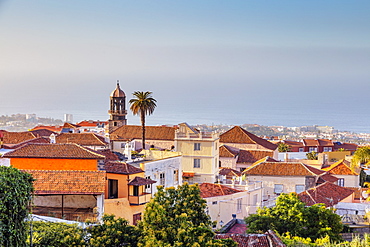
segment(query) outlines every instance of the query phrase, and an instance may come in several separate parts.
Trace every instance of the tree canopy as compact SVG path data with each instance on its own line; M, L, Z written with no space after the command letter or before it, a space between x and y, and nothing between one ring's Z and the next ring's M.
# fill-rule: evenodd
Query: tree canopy
M281 142L278 144L278 151L281 152L290 152L291 150L291 146L285 143Z
M252 214L244 220L248 226L248 232L251 233L265 232L268 230L274 230L280 234L285 234L289 233L291 235L306 238L308 237L314 240L324 237L329 236L331 241L337 241L341 239L340 234L339 234L343 228L340 217L331 210L326 208L323 204L318 204L308 207L301 201L299 199L297 193L284 194L283 192L277 199L275 207L259 209L256 214Z
M144 213L143 220L138 224L143 236L138 246L205 246L236 246L234 241L228 240L214 240L214 233L211 228L212 223L209 216L205 213L206 207L206 201L201 198L198 184L192 185L184 184L176 189L172 187L165 189L159 185L158 191L147 205Z
M145 149L145 116L147 115L151 115L156 107L156 101L157 100L152 97L152 92L146 91L148 92L135 91L133 94L134 98L129 101L130 105L130 108L134 115L140 115L141 122L142 126L142 148Z
M369 165L370 161L370 147L366 146L362 147L360 147L356 150L354 154L351 162L353 166L357 167L362 164Z
M10 167L0 166L0 246L6 246L8 247L13 246L20 247L26 245L26 223L25 219L27 218L29 211L28 207L32 198L33 186L32 184L33 180L32 176L15 168Z

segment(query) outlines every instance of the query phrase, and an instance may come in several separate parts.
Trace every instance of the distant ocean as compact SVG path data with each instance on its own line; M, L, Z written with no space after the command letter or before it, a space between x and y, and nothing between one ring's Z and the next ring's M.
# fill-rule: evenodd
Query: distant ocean
M256 124L268 126L284 126L289 127L318 125L319 126L332 126L336 130L353 132L358 133L370 133L370 115L360 109L357 111L343 111L343 109L329 108L320 110L314 109L302 110L295 108L273 109L243 108L220 109L219 107L204 107L184 106L181 108L169 105L165 105L156 109L153 115L147 116L146 125L161 125L170 124L174 125L179 123L186 122L191 125L201 124L214 125L222 124L227 125ZM49 117L63 120L65 113L73 114L73 121L78 122L84 120L107 120L109 117L106 109L102 108L100 109L92 108L84 111L74 109L72 110L64 110L60 109L50 110L41 109L30 112L25 112L20 109L14 109L9 113L0 113L0 115L14 113L34 113L41 117ZM139 116L133 116L128 109L129 114L127 115L128 124L139 125L140 121ZM12 108L7 108L8 112Z

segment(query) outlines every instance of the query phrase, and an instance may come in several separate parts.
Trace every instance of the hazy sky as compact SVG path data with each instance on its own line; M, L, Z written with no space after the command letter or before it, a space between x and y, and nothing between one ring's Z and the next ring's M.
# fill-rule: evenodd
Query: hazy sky
M244 0L236 1L216 0L178 1L168 0L128 1L120 0L98 1L94 0L62 1L38 0L33 1L17 0L0 0L0 114L23 113L36 113L41 116L63 117L62 113L73 113L76 121L88 118L101 120L107 118L108 98L118 78L129 100L133 91L152 91L158 102L158 107L154 115L147 120L157 124L168 116L176 123L188 120L180 117L203 112L204 119L212 119L214 112L241 115L241 122L285 124L280 121L266 121L242 114L249 114L247 109L254 109L267 114L279 114L280 109L299 114L314 116L316 111L334 108L343 110L343 114L353 111L366 111L369 105L370 79L370 0L356 1L320 0L300 1ZM215 114L214 123L228 122ZM139 118L130 118L129 123L138 123Z

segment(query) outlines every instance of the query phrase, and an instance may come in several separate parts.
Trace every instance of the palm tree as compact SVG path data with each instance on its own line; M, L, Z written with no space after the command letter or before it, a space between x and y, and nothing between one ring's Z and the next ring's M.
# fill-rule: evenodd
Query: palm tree
M145 149L145 117L146 115L150 115L153 113L156 106L156 100L151 96L152 92L146 91L148 92L144 92L136 91L132 94L137 98L134 98L129 101L130 105L130 108L134 115L140 115L142 127L142 148Z

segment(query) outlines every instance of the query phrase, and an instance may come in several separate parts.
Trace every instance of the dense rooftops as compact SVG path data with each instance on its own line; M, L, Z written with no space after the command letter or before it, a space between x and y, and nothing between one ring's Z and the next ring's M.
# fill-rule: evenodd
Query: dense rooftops
M142 137L142 126L126 125L122 126L114 131L110 134L110 140L117 141L128 141L136 139L141 139ZM176 127L158 126L147 126L145 127L146 131L146 140L165 140L174 141L175 137L175 133Z

